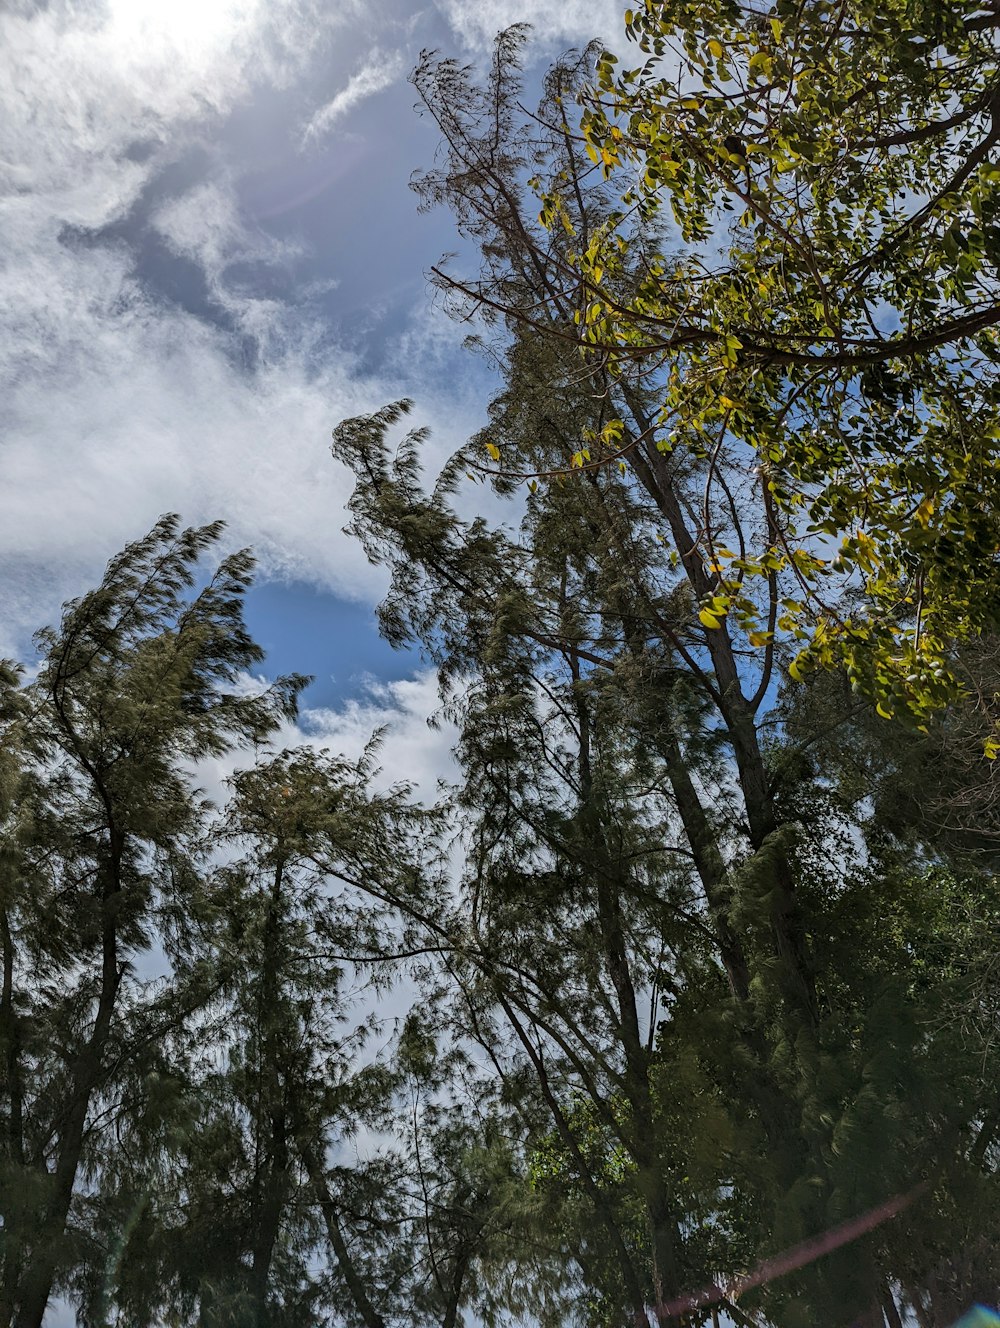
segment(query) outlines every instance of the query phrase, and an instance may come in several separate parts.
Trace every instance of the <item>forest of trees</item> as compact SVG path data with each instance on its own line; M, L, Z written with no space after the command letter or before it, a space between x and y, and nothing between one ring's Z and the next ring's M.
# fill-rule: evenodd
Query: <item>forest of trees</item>
M1000 1300L1000 800L995 763L1000 715L1000 5L959 0L781 0L768 11L730 0L648 0L625 18L633 42L619 63L596 47L551 68L538 106L525 104L519 29L501 35L486 73L428 53L412 79L442 138L437 160L413 180L422 206L451 208L466 255L434 269L434 286L499 372L486 426L436 476L423 474L421 431L406 432L407 401L336 427L333 454L354 473L349 529L391 580L380 628L436 667L460 774L432 806L380 777L377 737L360 762L276 742L307 680L249 681L263 657L243 623L252 555L214 556L222 531L165 517L38 638L39 666L0 674L0 1328L37 1328L58 1298L89 1328L500 1325L948 1328L974 1303ZM236 769L221 807L199 790L199 762L224 756ZM482 485L504 521L472 515Z

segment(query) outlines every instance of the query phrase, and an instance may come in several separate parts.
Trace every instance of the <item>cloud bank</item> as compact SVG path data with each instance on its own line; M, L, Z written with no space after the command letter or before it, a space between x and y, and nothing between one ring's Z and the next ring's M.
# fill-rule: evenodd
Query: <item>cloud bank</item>
M461 329L443 325L422 283L421 269L453 242L447 217L416 222L405 187L407 171L434 152L426 124L409 163L397 162L392 207L376 206L359 224L355 196L390 197L364 141L371 129L382 145L415 121L404 77L420 46L487 45L498 27L527 18L543 42L584 41L595 26L620 27L618 4L449 0L415 11L395 0L376 10L349 0L52 0L45 6L17 3L0 12L0 400L0 654L23 652L29 630L54 617L61 600L91 585L109 556L171 509L190 523L225 518L231 545L254 545L267 576L303 579L340 596L373 601L382 592L383 578L341 532L350 479L328 457L329 431L342 418L409 394L419 403L415 422L434 425L428 470L481 422L484 371L460 356ZM304 281L300 268L318 242L299 223L310 206L335 218L322 240L355 283L350 321L338 306L337 276ZM296 179L256 207L248 206L246 181L275 156ZM442 231L429 260L410 259L414 228L432 223ZM379 295L367 294L369 273L380 276L380 254L397 257ZM375 368L365 346L382 336ZM394 327L380 333L393 300ZM365 224L372 234L345 233Z
M295 284L289 275L301 246L266 233L241 210L237 179L218 143L228 116L249 105L262 90L287 90L351 19L352 7L269 0L268 4L175 0L168 7L139 0L114 0L107 8L67 3L0 16L0 220L6 240L0 276L0 562L4 570L0 654L18 650L28 629L51 617L61 599L89 584L113 551L145 531L163 510L179 510L190 523L225 517L233 544L253 544L268 574L303 577L345 596L375 598L382 584L355 545L340 534L348 482L327 454L330 430L345 415L371 410L408 390L409 367L391 379L363 371L353 349L332 337L322 300L329 291ZM353 74L313 122L328 127L404 68L398 52ZM198 153L208 158L207 179L185 182L185 161ZM172 297L158 269L171 273L181 293ZM274 273L285 281L276 295Z

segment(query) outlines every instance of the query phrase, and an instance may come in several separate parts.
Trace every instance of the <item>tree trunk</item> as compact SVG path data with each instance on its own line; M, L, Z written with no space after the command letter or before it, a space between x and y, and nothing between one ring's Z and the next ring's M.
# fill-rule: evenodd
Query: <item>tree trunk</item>
M101 900L102 918L102 961L100 998L91 1035L74 1063L71 1073L71 1087L60 1133L55 1169L48 1176L49 1195L17 1293L16 1328L41 1328L60 1261L67 1220L81 1158L86 1124L92 1097L103 1075L103 1058L110 1031L121 978L118 961L116 912L120 894L117 885L122 844L112 835L112 855Z
M574 679L579 740L579 774L581 794L581 815L587 844L593 845L596 857L591 869L595 879L600 933L606 969L616 995L620 1038L625 1061L625 1086L631 1110L631 1150L638 1172L638 1186L647 1210L653 1255L652 1278L656 1304L660 1306L680 1293L678 1264L680 1235L671 1207L657 1150L653 1103L648 1074L648 1055L641 1035L635 989L630 967L620 900L618 873L607 844L599 808L595 805L591 761L591 718L579 688L579 664L574 656L569 660Z
M279 1070L284 1054L280 1036L273 1023L280 995L280 912L285 863L280 858L276 865L268 903L263 940L262 969L257 1018L263 1065L262 1101L258 1102L258 1111L265 1115L267 1127L267 1152L254 1225L251 1266L248 1281L258 1326L266 1328L268 1320L268 1288L274 1251L278 1238L290 1181L289 1131L284 1099L285 1091Z
M22 1224L20 1215L12 1210L17 1182L17 1173L24 1165L23 1112L23 1087L21 1077L20 1025L14 1005L13 979L14 973L14 948L8 913L5 907L0 913L0 937L3 954L2 990L0 994L0 1048L4 1078L3 1086L7 1110L6 1132L3 1142L3 1156L7 1172L7 1193L3 1206L4 1237L2 1278L0 1282L0 1327L7 1328L14 1314L16 1288L19 1280L23 1255L23 1242L19 1229Z
M303 1160L321 1211L330 1245L359 1315L367 1328L386 1328L385 1322L368 1295L364 1282L351 1256L347 1242L340 1224L337 1207L329 1190L325 1173L315 1148L310 1144L302 1149Z

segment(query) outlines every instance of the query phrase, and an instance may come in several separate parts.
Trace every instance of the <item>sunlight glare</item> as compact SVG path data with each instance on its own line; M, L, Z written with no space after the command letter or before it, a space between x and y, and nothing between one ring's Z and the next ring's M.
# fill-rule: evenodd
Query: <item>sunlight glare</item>
M127 47L143 46L152 54L170 51L191 57L201 56L230 41L245 29L259 7L259 0L108 0L107 8L111 31L116 41Z

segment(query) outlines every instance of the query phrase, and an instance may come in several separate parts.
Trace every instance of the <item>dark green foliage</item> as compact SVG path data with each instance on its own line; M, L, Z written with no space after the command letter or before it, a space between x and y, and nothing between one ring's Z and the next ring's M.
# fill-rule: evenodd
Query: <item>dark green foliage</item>
M40 1324L49 1297L77 1261L99 1259L87 1224L87 1195L103 1132L122 1105L122 1070L139 1062L176 1019L155 984L139 979L135 965L153 945L171 945L157 923L190 885L200 856L204 814L183 764L259 739L293 710L299 679L285 680L260 697L241 694L240 675L261 657L243 628L241 605L253 562L246 552L226 558L203 591L187 599L197 561L220 534L220 526L183 530L171 516L111 562L101 587L66 607L61 627L38 634L43 666L6 721L6 744L19 786L6 817L3 898L4 985L0 1022L5 1050L3 1106L4 1229L1 1316L23 1327Z
M825 734L815 712L819 683L769 711L718 687L727 656L699 652L694 602L683 594L667 550L645 537L651 521L641 489L616 471L563 477L530 495L518 530L492 539L416 489L413 471L393 489L392 513L380 501L395 414L344 426L337 439L365 437L353 510L364 515L395 578L389 596L405 629L432 645L446 611L457 640L456 582L475 616L462 661L475 683L447 673L465 779L459 798L472 835L465 876L467 919L457 937L455 1034L480 1040L524 1129L527 1187L576 1271L571 1297L585 1320L618 1323L643 1307L741 1273L786 1248L922 1186L912 1208L865 1240L746 1296L774 1323L821 1323L900 1295L943 1326L960 1298L996 1294L989 1220L961 1228L978 1253L953 1257L940 1234L967 1205L989 1209L992 1084L983 1072L997 1012L988 991L995 937L992 876L927 866L951 851L930 820L898 811L892 826L870 812L890 774L822 759L831 747L869 753L881 734L885 759L902 765L927 738L900 733L901 754L851 695L826 687ZM428 557L411 540L410 504L420 514L432 503L447 541ZM512 356L510 396L532 391ZM523 437L537 469L541 450L533 428ZM520 442L514 427L503 438L508 450Z
M785 553L747 573L740 612L727 597L725 562L741 567L761 539L777 549L788 532L765 471L725 428L681 450L658 416L658 402L705 386L685 356L612 357L586 337L594 282L613 281L621 308L637 307L659 275L640 237L629 234L601 274L586 267L621 218L579 152L564 106L588 76L587 57L554 71L536 119L520 118L516 35L502 39L485 88L452 62L426 59L414 80L446 138L438 166L417 184L426 202L447 204L484 252L480 279L437 278L461 302L484 311L506 382L484 432L450 464L433 494L420 489L414 438L393 463L400 407L340 427L334 450L356 470L355 529L393 576L387 609L398 638L421 641L443 665L466 780L459 797L472 831L464 885L468 920L456 1027L480 1040L524 1126L531 1190L558 1212L582 1317L619 1322L697 1287L730 1280L786 1248L910 1191L921 1195L890 1227L747 1295L747 1306L784 1325L891 1316L909 1300L928 1323L945 1324L957 1298L997 1294L986 1220L971 1259L944 1251L942 1225L995 1178L987 1160L992 1089L983 1071L993 1010L954 978L939 951L928 987L913 982L926 935L904 902L953 889L963 898L977 972L993 949L987 858L968 871L974 836L940 832L917 804L912 762L939 740L877 730L867 709L830 678L823 715L809 713L824 686L774 702L796 638L796 569ZM504 530L459 519L449 497L469 469L508 496L530 481ZM967 799L973 758L966 738L934 797ZM541 230L530 213L533 189L552 205ZM958 920L950 911L933 924L942 946ZM965 732L971 711L941 721Z
M651 496L618 469L562 476L539 487L503 531L458 516L449 502L464 457L430 496L421 492L415 448L389 459L400 407L337 431L359 481L351 509L369 551L391 568L391 620L439 661L463 776L439 808L417 806L405 785L382 786L375 742L359 763L307 748L274 753L265 740L294 709L298 678L262 691L245 676L260 657L241 624L249 559L233 557L196 593L193 567L218 534L165 523L114 561L101 588L68 607L33 683L3 672L3 1259L6 1324L37 1325L54 1294L69 1297L82 1324L304 1325L331 1319L368 1328L532 1318L619 1325L639 1314L678 1319L672 1302L709 1285L730 1315L807 1325L911 1302L934 1328L998 1285L996 1206L995 958L1000 911L989 838L923 815L911 773L952 736L955 755L939 793L953 804L964 788L973 711L921 736L882 728L833 677L784 691L776 703L746 697L741 666L725 691L726 649L711 650L671 548L654 537ZM731 1301L725 1287L760 1261L916 1188L919 1198L867 1237ZM569 366L520 342L492 425L537 468L546 458L528 402ZM219 811L198 793L194 762L250 743ZM544 395L553 451L586 407L570 382ZM407 989L416 1003L394 1027L378 1017L378 1003Z
M457 1322L488 1241L507 1154L440 1098L456 1064L455 1053L417 1052L417 1022L408 1021L398 1048L377 1014L378 1000L450 944L438 813L413 806L406 785L375 789L377 740L357 764L307 748L274 754L266 741L294 711L303 678L282 679L264 691L248 675L263 656L244 630L241 601L253 568L248 553L230 556L200 591L193 590L198 562L218 539L222 526L187 531L168 518L111 562L101 587L66 607L61 627L39 634L43 666L27 687L6 664L2 674L2 939L0 1178L1 1323L38 1327L54 1294L69 1297L82 1324L197 1324L205 1328L297 1328L329 1319L376 1328L392 1323ZM238 745L252 747L233 776L227 808L213 809L197 788L197 761L224 756Z

